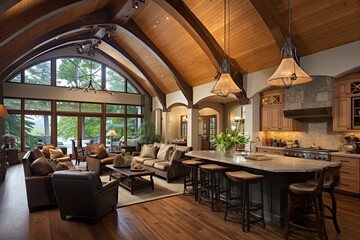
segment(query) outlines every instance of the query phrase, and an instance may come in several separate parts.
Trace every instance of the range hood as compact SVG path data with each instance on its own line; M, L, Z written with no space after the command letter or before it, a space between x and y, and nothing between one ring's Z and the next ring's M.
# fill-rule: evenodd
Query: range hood
M284 116L287 118L303 119L308 118L321 118L332 117L332 107L319 107L317 108L310 108L291 110L284 110Z
M299 120L308 121L317 121L323 118L332 118L332 109L334 97L335 83L335 78L327 76L312 76L313 80L311 82L304 84L292 86L288 89L285 90L285 99L284 116L288 118L294 118Z

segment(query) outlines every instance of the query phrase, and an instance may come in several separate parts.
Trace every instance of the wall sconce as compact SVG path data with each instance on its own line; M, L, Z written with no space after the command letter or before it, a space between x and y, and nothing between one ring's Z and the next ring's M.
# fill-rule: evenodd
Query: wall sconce
M7 117L8 115L7 109L6 109L5 105L1 104L0 105L0 117Z
M239 123L241 119L242 118L238 115L235 115L234 119L236 127L236 129L238 129Z

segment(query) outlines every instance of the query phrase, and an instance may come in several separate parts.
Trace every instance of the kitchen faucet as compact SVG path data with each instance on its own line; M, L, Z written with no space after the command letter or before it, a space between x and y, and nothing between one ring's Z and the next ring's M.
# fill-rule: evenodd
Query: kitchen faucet
M256 143L254 141L250 141L250 149L249 153L251 156L252 152L252 144Z

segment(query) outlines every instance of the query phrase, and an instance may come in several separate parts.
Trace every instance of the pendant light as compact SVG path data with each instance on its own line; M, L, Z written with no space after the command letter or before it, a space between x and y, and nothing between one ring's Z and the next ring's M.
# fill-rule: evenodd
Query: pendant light
M288 0L288 14L289 18L288 27L288 38L287 38L284 46L281 51L282 55L282 59L280 65L270 78L267 80L267 84L280 87L289 88L293 85L296 85L306 83L312 81L312 78L301 69L295 60L294 57L296 50L292 45L291 36L291 13L290 0Z
M227 58L228 51L229 45L226 38L230 36L230 16L228 20L227 17L227 10L231 11L230 10L230 3L228 9L227 8L227 3L226 5L227 0L224 0L224 56L222 60L221 68L220 73L214 78L218 80L217 81L211 92L222 97L226 97L230 94L238 93L242 91L241 90L235 83L232 78L230 74L230 69L228 65Z

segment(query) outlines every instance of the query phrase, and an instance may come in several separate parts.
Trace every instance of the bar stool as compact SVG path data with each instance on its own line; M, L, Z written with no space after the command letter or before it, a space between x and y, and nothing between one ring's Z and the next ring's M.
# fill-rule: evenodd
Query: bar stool
M325 204L324 203L324 207L328 209L330 211L331 215L332 216L325 215L324 217L328 219L332 219L334 227L335 227L337 233L340 234L341 232L340 228L337 221L337 206L336 199L334 194L334 190L337 185L339 184L340 180L340 169L343 165L342 163L338 165L338 170L332 177L332 179L324 179L323 190L323 192L325 192L329 193L331 200L331 208L329 205ZM307 183L314 185L318 185L318 179L311 179L313 180L308 180Z
M206 201L211 201L211 208L213 212L215 209L215 204L217 203L220 209L220 203L221 185L220 187L221 182L220 177L221 179L221 175L230 168L216 164L203 164L199 166L200 170L200 187L198 190L198 200L200 204L203 199ZM207 197L206 198L203 196L203 192L206 192ZM207 176L209 178L206 178L206 174Z
M242 215L242 228L245 232L245 224L249 233L250 229L250 224L262 221L263 225L263 228L265 228L264 212L263 205L263 175L258 175L254 174L244 171L236 171L234 172L226 172L226 176L228 177L227 191L226 198L226 206L224 220L226 220L229 205L233 205L230 207L240 207ZM250 200L249 187L254 184L260 184L260 203L255 203ZM231 184L232 182L236 184L240 184L241 191L240 192L240 197L235 198L231 197ZM260 211L260 217L253 212L257 212ZM239 199L241 201L235 201Z
M320 173L319 178L316 185L309 183L294 183L289 186L288 191L288 208L286 218L286 231L284 237L287 240L293 227L298 228L302 230L306 230L318 233L320 240L327 239L328 238L325 226L325 219L323 199L322 195L325 179L336 179L336 176L338 176L341 165L334 165L332 166L328 166L323 168ZM309 223L310 218L308 218L313 215L315 216L315 223L306 224L304 223ZM308 202L313 203L310 209L308 205Z
M196 202L198 199L198 166L204 163L196 158L195 159L185 160L182 161L183 167L184 188L183 192L184 196L188 186L192 186L194 193ZM188 177L189 169L190 171L190 177Z

